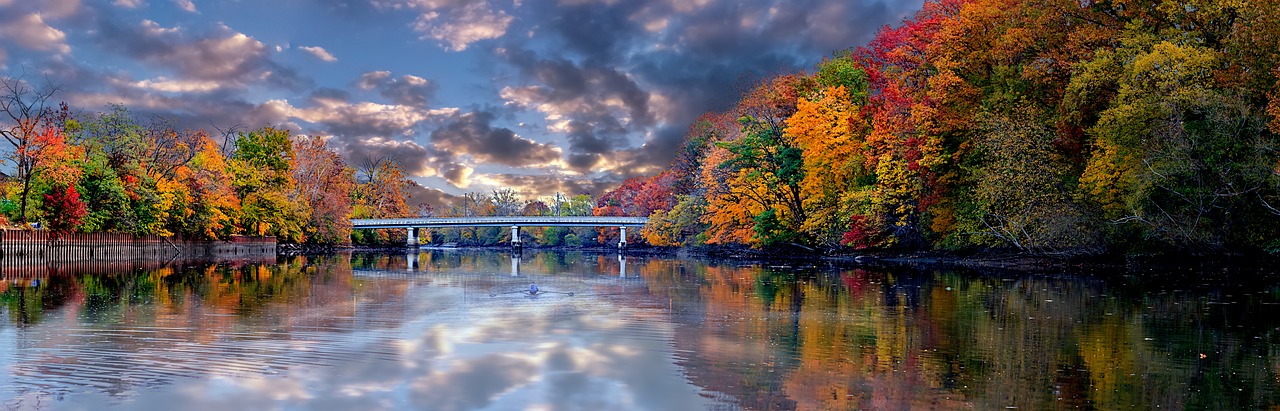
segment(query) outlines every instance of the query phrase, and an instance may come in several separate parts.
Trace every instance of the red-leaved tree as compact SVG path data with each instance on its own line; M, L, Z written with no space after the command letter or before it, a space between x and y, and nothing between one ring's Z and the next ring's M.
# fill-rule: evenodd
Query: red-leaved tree
M43 209L49 229L58 232L69 231L80 224L82 220L87 214L86 205L81 201L80 196L73 186L54 187L44 198Z

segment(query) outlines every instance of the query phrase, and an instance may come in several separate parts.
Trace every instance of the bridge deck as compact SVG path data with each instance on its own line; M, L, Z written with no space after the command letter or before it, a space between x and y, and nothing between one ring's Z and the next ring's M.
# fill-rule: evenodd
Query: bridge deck
M648 221L648 217L604 217L592 216L572 217L508 216L502 217L429 218L355 219L351 220L355 229L417 228L472 227L508 227L515 226L526 227L549 226L570 227L637 227L644 226Z

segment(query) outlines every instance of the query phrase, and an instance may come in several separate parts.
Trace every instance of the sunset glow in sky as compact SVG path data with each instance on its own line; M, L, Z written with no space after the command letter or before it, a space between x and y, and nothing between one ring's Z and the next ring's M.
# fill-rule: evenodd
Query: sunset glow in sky
M400 161L416 182L435 190L433 198L511 186L527 197L588 191L595 195L629 177L658 172L670 162L686 128L702 112L725 109L743 90L742 84L764 74L807 69L831 52L864 44L884 24L895 24L919 8L920 1L824 0L226 0L0 0L0 74L43 82L42 77L64 88L59 97L79 113L103 112L109 103L121 103L137 114L166 116L190 128L281 126L299 134L331 136L331 143L353 163L385 156Z

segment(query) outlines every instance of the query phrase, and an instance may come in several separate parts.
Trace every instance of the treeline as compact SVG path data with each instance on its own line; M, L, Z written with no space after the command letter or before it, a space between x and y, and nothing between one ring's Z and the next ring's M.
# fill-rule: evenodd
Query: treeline
M933 0L897 28L884 28L869 44L825 59L814 71L773 76L753 86L730 111L706 114L690 128L683 147L668 172L633 182L611 195L638 199L648 188L670 187L669 197L651 204L623 200L632 215L653 215L644 237L654 245L742 244L765 248L789 243L830 248L958 249L992 247L1063 253L1264 250L1280 253L1280 84L1280 2L1272 0L1122 1L1028 0Z
M122 106L114 105L106 112L89 115L73 114L64 103L57 109L45 106L57 89L36 89L17 79L5 79L6 95L0 109L9 116L1 133L9 145L8 161L14 165L14 174L4 179L0 212L8 225L26 227L34 225L57 231L115 232L139 235L180 236L189 239L223 240L235 235L276 236L283 243L340 244L351 241L351 218L402 217L413 215L407 203L409 182L398 164L380 159L355 167L347 163L319 137L291 137L287 130L265 127L250 131L227 131L216 137L205 131L179 128L163 118L141 119ZM393 232L373 232L361 237L362 242L388 242Z

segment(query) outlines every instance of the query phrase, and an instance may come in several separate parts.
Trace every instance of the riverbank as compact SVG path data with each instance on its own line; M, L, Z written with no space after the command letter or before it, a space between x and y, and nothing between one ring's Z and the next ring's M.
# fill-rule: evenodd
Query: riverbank
M696 258L744 264L764 264L782 262L805 265L855 265L872 267L893 266L909 266L919 268L961 268L981 270L1002 270L1028 272L1116 270L1154 272L1192 268L1220 271L1258 271L1280 266L1280 256L1261 253L1193 253L1135 254L1034 253L1009 249L975 249L960 251L922 251L910 252L870 251L833 254L798 246L780 249L763 250L737 245L722 245L679 247L655 247L640 244L628 246L624 254L632 256L674 256L678 258ZM284 244L277 247L279 255L313 255L347 251L377 253L402 253L414 248L401 245L369 246L327 246ZM617 253L617 248L606 245L588 246L525 246L524 251L544 251L606 253ZM509 245L428 247L420 250L510 251Z

